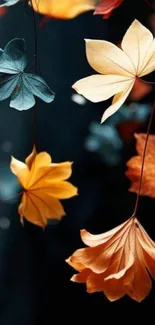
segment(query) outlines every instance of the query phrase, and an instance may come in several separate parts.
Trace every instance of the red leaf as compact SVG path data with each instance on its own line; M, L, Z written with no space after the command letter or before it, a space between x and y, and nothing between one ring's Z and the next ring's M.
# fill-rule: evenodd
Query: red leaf
M94 10L94 15L98 14L100 15L104 15L104 18L107 19L109 18L113 10L119 6L122 2L124 0L102 0L98 5L96 8L95 12Z

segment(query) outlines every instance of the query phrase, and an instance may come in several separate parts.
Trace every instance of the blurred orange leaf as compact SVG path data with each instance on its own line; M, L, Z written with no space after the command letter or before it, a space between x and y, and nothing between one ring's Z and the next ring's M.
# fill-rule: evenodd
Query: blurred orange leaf
M94 12L94 15L98 14L99 15L104 15L104 18L107 19L109 18L113 10L119 6L122 2L124 0L102 0L97 6Z
M65 213L63 207L59 201L59 199L66 199L77 195L77 188L65 180L70 177L72 171L71 168L72 162L65 162L56 164L51 162L51 158L49 154L45 152L40 152L38 155L34 146L32 153L26 158L25 163L24 163L12 157L10 166L11 170L17 177L19 182L24 189L22 199L18 209L22 222L24 217L30 222L41 227L45 227L47 223L47 219L60 219Z
M62 19L71 19L75 17L84 12L95 9L96 1L97 0L61 0L63 1L55 0L43 0L35 1L37 0L32 0L32 5L34 10L39 13L48 16L55 18Z
M141 195L149 196L150 197L155 198L155 181L154 183L155 177L155 136L153 135L149 135L146 152L144 167L143 172L142 184L141 191ZM138 193L140 176L141 172L142 160L143 152L146 139L146 134L140 133L142 134L135 134L136 142L136 148L138 155L134 157L131 158L127 163L128 170L126 172L127 177L131 180L132 184L129 190L132 192L134 192Z
M1 9L0 7L0 16L2 16L6 14L7 10L7 8L6 7L2 7Z
M73 253L74 254L65 261L80 273L74 275L71 279L73 282L86 283L88 293L103 291L104 293L110 301L114 301L122 297L126 294L136 301L141 302L150 292L152 285L148 272L155 278L155 244L148 235L137 219L137 218L132 217L119 226L105 233L98 235L93 235L84 230L81 231L81 237L84 243L90 247L79 249Z
M129 100L136 101L138 101L142 99L152 91L152 86L148 83L147 83L142 80L138 78L136 78L136 80L132 90L131 89L131 93L129 95Z
M132 141L133 137L133 133L138 130L142 126L144 122L136 121L126 121L118 125L118 127L119 133L124 142L129 143Z

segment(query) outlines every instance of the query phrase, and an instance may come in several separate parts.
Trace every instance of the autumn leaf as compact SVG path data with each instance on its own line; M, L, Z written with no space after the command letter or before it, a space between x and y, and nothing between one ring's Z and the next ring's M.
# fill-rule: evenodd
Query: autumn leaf
M122 2L124 0L102 0L97 6L94 12L94 15L98 14L99 15L104 15L104 18L107 19L109 18L113 10L119 6Z
M67 199L77 195L77 188L65 180L70 177L71 173L71 167L72 163L70 162L56 163L58 164L52 163L51 158L49 154L45 152L41 152L37 154L34 146L32 153L26 158L25 163L24 163L12 157L10 166L11 170L17 177L19 182L23 188L23 194L21 202L18 209L22 223L24 217L30 222L41 227L45 227L48 219L60 219L65 213L63 207L59 201L59 199Z
M152 85L139 78L136 78L135 82L131 91L128 98L129 98L129 101L140 101L142 99L151 92L153 88ZM121 50L121 43L118 43L117 45Z
M144 167L143 172L142 184L141 191L141 195L148 196L152 198L155 198L155 181L154 183L155 175L155 135L149 135L146 152ZM135 192L138 193L140 177L141 172L142 160L143 152L146 139L146 134L140 133L142 134L135 134L136 142L136 148L138 155L134 157L131 158L127 163L128 170L126 172L126 176L130 179L132 183L130 189L131 192Z
M136 301L141 302L150 292L152 285L148 271L154 279L155 277L155 244L148 235L137 219L137 218L132 217L119 226L105 233L98 235L93 235L84 230L81 231L81 237L84 243L90 247L79 249L75 253L65 261L80 273L74 275L71 279L73 282L86 283L87 291L89 293L103 291L104 293L110 301L118 300L126 294Z
M106 119L117 111L125 101L133 87L137 78L144 76L155 70L155 41L151 32L135 19L124 36L121 44L122 50L115 45L109 42L100 40L86 40L86 51L87 59L92 68L99 73L82 79L76 82L72 87L74 89L80 94L94 103L109 99L110 97L114 96L111 106L103 114L101 122L104 122Z
M43 0L35 1L37 0L33 0L29 2L30 6L32 2L33 9L37 12L41 14L60 19L71 19L85 12L90 10L94 10L97 2L97 0L65 0L61 1L55 0Z

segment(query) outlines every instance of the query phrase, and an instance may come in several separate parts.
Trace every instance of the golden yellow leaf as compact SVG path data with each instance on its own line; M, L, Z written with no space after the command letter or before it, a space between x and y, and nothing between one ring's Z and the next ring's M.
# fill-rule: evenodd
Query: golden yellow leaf
M56 18L61 19L71 19L77 16L82 13L90 10L94 10L97 2L97 0L32 0L32 5L34 10L39 13L45 15Z
M155 181L154 183L155 177L155 135L149 135L146 152L144 167L143 172L142 184L141 191L141 195L149 196L150 197L155 198ZM135 134L136 142L136 148L138 155L134 157L131 158L127 163L128 170L126 172L127 177L131 180L132 183L129 191L138 193L140 177L141 172L142 160L143 152L145 144L146 138L146 134L140 133L142 134Z
M117 111L125 101L134 86L136 79L145 75L155 70L155 41L151 32L141 24L138 20L134 20L124 36L121 45L122 50L110 42L99 40L86 40L86 53L87 59L92 68L100 74L87 77L80 80L75 83L72 88L92 102L98 102L109 99L110 97L114 96L111 106L103 114L101 122L104 122L106 119Z
M79 249L75 253L65 261L80 273L74 275L71 279L73 282L86 283L87 288L87 292L91 293L99 291L103 291L107 298L111 301L117 300L127 294L129 296L140 303L150 292L152 284L148 272L155 278L155 244L148 235L137 219L137 218L132 217L119 226L105 233L98 235L93 235L84 230L81 231L81 237L84 243L90 247Z
M18 210L22 221L24 216L29 222L42 227L45 227L48 219L60 219L65 213L62 205L59 201L59 199L65 199L70 198L77 195L77 188L65 180L70 177L72 172L71 167L72 163L70 162L56 163L58 164L52 163L51 158L49 154L45 152L40 152L38 155L34 146L32 153L26 158L25 163L24 163L12 157L10 166L11 170L17 177L19 182L24 189L22 199Z

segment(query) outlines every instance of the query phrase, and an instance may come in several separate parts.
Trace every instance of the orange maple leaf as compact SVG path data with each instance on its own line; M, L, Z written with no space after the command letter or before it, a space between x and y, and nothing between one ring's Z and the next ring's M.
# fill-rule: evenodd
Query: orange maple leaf
M150 197L155 198L155 185L154 181L155 177L155 136L153 135L149 135L146 152L144 167L143 172L142 184L141 191L141 195L145 195ZM127 163L128 170L126 172L127 177L132 181L132 182L131 186L129 190L132 192L134 192L138 193L140 177L141 172L142 160L143 152L145 144L146 138L146 134L142 133L140 134L135 134L136 142L136 148L138 155L134 157L131 158Z
M30 222L41 227L45 227L48 219L60 219L65 213L63 207L58 199L65 199L70 198L77 195L77 188L65 180L70 177L71 173L71 167L72 163L70 162L57 163L57 164L51 162L51 158L49 154L45 152L40 152L38 155L34 146L32 153L26 158L25 163L24 163L12 157L10 166L11 170L17 177L19 182L24 189L22 199L18 209L21 218L21 222L23 222L23 216Z
M137 219L137 218L132 217L119 226L105 233L98 235L93 235L84 230L81 231L81 237L84 243L90 247L79 249L70 257L65 261L80 273L74 275L71 279L73 282L86 283L87 288L87 292L91 293L101 291L105 294L110 301L115 301L127 294L133 299L140 302L148 295L151 289L152 285L148 272L155 278L155 244L148 235Z
M121 4L123 0L102 0L97 6L94 12L94 15L98 14L99 15L104 15L104 19L108 19L111 15L112 11L116 8Z
M37 1L35 0L31 0L33 1L29 2L31 6L31 2L32 3L33 9L37 12L41 14L60 19L71 19L77 16L82 13L90 10L94 10L97 0L61 0L63 1L55 0L41 0Z

